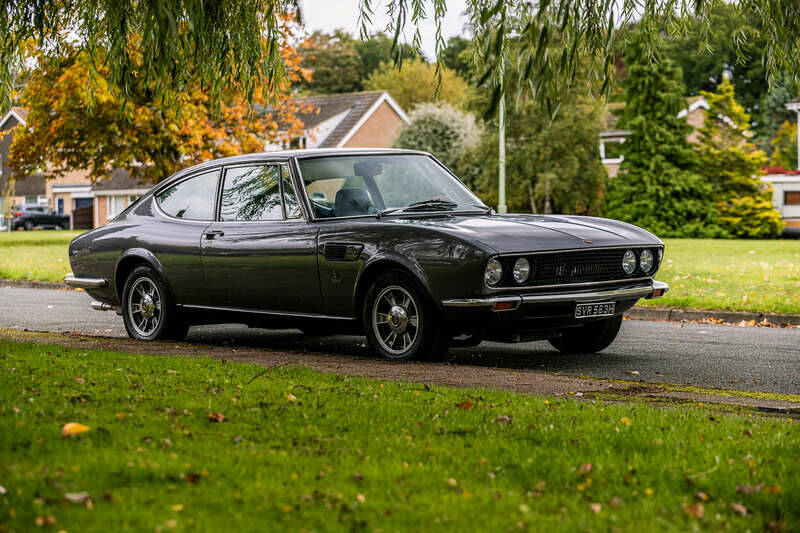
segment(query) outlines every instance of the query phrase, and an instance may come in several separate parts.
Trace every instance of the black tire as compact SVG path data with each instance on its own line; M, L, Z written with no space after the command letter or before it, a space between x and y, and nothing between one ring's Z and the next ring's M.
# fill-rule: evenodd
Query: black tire
M28 231L32 231L34 228L34 223L30 220L26 220L24 223L24 230Z
M169 339L174 340L180 340L186 337L189 326L181 317L174 305L170 294L161 278L150 266L142 265L134 269L128 276L125 283L121 300L123 318L126 330L131 338L148 341ZM149 295L149 299L144 299L144 295Z
M68 230L69 228L69 223L67 222L63 222L55 229L59 229Z
M451 337L446 329L438 312L431 303L426 291L413 277L402 271L392 270L381 274L373 281L362 303L362 323L368 344L373 351L384 358L394 360L410 360L441 361L446 357ZM385 324L378 318L373 324L373 316L386 315ZM398 300L405 295L411 299L409 304ZM393 332L395 341L390 341ZM394 297L395 305L390 303Z
M599 352L609 346L615 339L620 329L622 322L622 314L611 318L589 323L577 328L571 328L564 331L564 336L557 338L549 339L549 343L560 352L568 354L593 353Z

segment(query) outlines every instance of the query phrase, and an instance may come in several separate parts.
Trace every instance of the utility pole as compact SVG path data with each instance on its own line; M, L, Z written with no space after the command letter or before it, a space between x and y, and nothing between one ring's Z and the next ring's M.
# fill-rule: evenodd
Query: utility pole
M499 116L499 166L498 170L499 174L498 193L498 212L501 214L507 214L506 195L505 172L505 109L504 76L504 64L502 55L501 53L500 64L500 99L498 112Z

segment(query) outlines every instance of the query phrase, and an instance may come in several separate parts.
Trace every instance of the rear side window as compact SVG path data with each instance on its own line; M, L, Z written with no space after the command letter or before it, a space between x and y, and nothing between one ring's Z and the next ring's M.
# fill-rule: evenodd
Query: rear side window
M170 216L187 220L212 221L214 217L214 208L219 170L214 170L183 181L169 188L157 196L157 200L162 210Z
M281 167L273 165L233 167L226 170L221 201L220 221L260 221L283 220L283 212L280 187Z

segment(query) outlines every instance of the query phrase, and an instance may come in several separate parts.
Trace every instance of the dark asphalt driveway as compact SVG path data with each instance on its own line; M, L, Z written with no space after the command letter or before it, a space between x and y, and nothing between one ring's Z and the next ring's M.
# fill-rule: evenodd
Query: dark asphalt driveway
M568 356L559 354L545 342L514 344L484 343L476 348L451 349L452 363L525 370L534 370L596 377L671 383L778 393L800 393L800 329L763 328L663 322L626 321L617 340L601 354ZM93 311L89 307L90 297L82 292L40 289L0 288L0 328L13 328L60 332L76 332L113 337L126 336L121 318L114 313ZM324 337L308 337L295 330L272 331L253 329L237 325L193 327L187 340L200 343L250 346L271 349L323 352L351 355L365 355L367 351L363 338L351 336Z

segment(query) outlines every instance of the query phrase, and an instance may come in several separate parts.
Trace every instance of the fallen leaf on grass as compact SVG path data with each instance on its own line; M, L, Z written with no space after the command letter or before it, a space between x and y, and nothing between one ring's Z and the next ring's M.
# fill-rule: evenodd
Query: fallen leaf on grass
M184 505L182 504L178 504L171 506L171 510L175 512L180 512L184 510Z
M78 504L82 504L86 503L89 498L89 492L79 492L77 493L64 493L64 499L71 503Z
M0 485L0 495L5 495L7 492L6 488L4 486Z
M704 506L700 502L696 504L684 504L683 507L686 513L695 518L700 519L704 518Z
M365 501L365 496L362 494L360 493L356 495L356 499L361 503L364 503Z
M188 483L193 484L197 484L201 478L201 474L193 472L189 472L184 475L184 477Z
M127 413L124 413L120 412L115 415L116 419L121 420L127 417L128 416Z
M598 503L593 503L589 504L589 506L590 510L595 514L599 514L600 513L602 509L602 505Z
M743 505L738 503L733 503L729 506L732 511L733 511L737 513L742 516L747 516L748 512L747 508Z
M63 425L61 431L63 439L64 438L68 437L89 431L89 427L79 423L70 422Z
M286 399L291 402L293 402L297 401L297 398L291 393L287 393L286 395Z
M223 422L225 420L225 416L220 412L217 412L213 413L208 413L207 417L210 422L214 422L219 423Z
M695 498L700 501L704 502L710 500L710 497L707 493L700 491L695 494Z
M466 400L456 404L456 407L461 409L468 410L472 409L474 406L473 402L469 401L470 400Z
M592 471L593 467L594 466L590 463L584 463L586 464L582 464L579 468L579 474L583 476L587 475L588 474Z
M608 501L609 507L610 505L613 509L618 507L623 503L624 503L622 499L618 497L613 497Z
M512 420L510 416L506 415L501 415L497 417L491 421L495 424L504 424L511 423Z
M621 417L620 420L620 422L627 426L631 426L631 422L630 418L626 417Z
M77 377L73 377L72 380L79 384L85 384L85 380L83 378Z
M52 525L56 523L55 517L50 515L46 515L42 516L35 517L35 524L40 527L47 525Z

